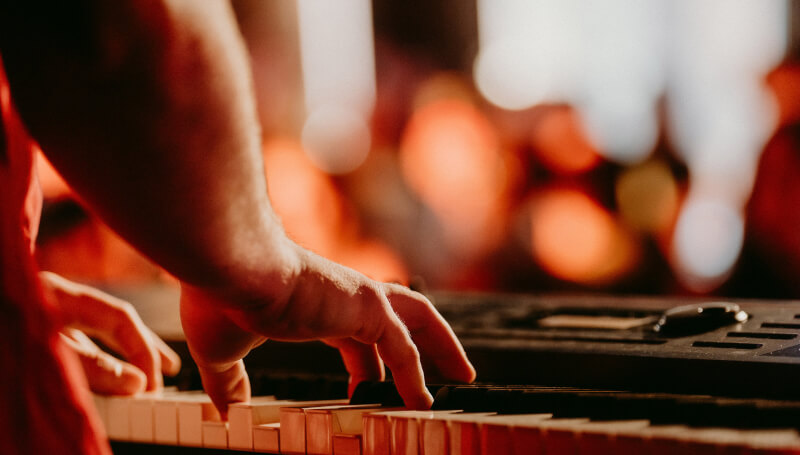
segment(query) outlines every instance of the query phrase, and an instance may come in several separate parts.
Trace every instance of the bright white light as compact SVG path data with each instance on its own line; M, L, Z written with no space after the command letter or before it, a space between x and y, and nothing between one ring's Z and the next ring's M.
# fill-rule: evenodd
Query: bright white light
M316 110L308 117L302 132L302 141L307 154L316 165L325 172L336 174L351 172L363 163L369 152L371 139L369 128L362 116L355 112L336 107L324 107Z
M480 49L473 68L476 85L486 99L498 106L511 110L524 109L544 102L568 102L576 105L583 115L592 137L602 152L610 159L626 163L642 161L654 147L658 131L655 105L664 88L663 53L663 9L665 0L608 0L601 2L582 2L578 0L479 0L478 7Z
M366 125L374 107L376 94L375 70L371 4L369 0L299 0L297 4L299 23L302 70L307 114L307 120L303 130L304 143L311 146L308 151L311 158L326 171L347 172L362 162L369 147L369 131ZM338 118L333 112L341 114ZM323 121L331 122L326 126Z
M677 222L673 246L675 259L678 270L688 285L695 288L715 287L730 272L740 253L744 237L744 220L739 211L727 204L710 198L692 197L687 200Z
M668 107L670 134L690 168L693 161L709 161L699 156L708 152L702 147L709 143L719 143L727 139L732 148L746 144L752 154L757 157L772 127L775 118L774 109L762 86L763 75L779 62L785 50L787 39L787 3L783 0L676 0L671 3L673 31L669 49L670 72L670 85Z
M562 101L570 94L575 92L575 79L581 75L577 67L578 62L579 38L578 25L574 19L575 13L582 4L576 0L478 0L478 17L480 49L475 62L474 73L477 87L485 98L497 106L513 110L527 108L546 101Z
M582 114L589 132L602 154L613 161L631 164L641 161L647 157L654 148L658 134L658 120L656 114L656 104L665 87L663 39L664 19L663 11L666 5L664 0L654 0L643 2L639 0L605 0L601 2L584 2L579 19L584 39L583 59L585 66L581 83L582 92L575 99L578 109Z
M655 100L645 96L637 98L632 95L615 94L615 96L598 100L597 104L587 104L580 107L581 117L591 140L600 147L600 152L610 160L626 164L634 164L647 158L654 148L658 134L659 127L654 104Z

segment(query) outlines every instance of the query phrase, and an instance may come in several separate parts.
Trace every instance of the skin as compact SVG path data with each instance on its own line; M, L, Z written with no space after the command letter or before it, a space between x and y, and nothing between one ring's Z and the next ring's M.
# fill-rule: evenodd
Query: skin
M144 324L130 303L121 300L91 287L76 283L50 272L40 272L40 280L51 301L57 302L65 327L62 331L62 338L78 355L92 390L102 394L132 394L145 390L155 390L163 385L161 374L175 375L179 371L181 363L179 356L148 328ZM91 340L90 336L101 341L130 362L123 361L103 351Z
M428 408L433 400L424 386L424 371L440 380L471 382L476 374L451 329L424 296L397 285L378 282L299 247L287 237L269 203L260 152L260 138L247 60L229 5L223 0L82 1L65 7L45 1L51 14L42 15L36 1L0 5L0 46L15 102L25 123L57 169L91 209L132 244L181 281L181 316L189 347L201 373L204 387L224 416L228 403L249 400L249 382L241 358L269 338L292 341L321 340L339 349L354 386L363 379L383 379L383 362L390 368L407 408ZM156 384L156 357L151 348L147 382Z

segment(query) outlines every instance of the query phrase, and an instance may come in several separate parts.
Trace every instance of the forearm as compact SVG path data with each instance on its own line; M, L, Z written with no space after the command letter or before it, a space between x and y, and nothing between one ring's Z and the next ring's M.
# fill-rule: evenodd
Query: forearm
M260 139L246 57L228 5L222 1L108 2L97 0L75 6L82 17L64 17L58 23L41 25L33 7L20 6L21 12L4 11L0 42L14 98L25 122L52 162L83 199L116 231L169 271L192 285L228 287L226 281L278 279L282 277L254 276L274 271L264 260L271 256L276 270L292 259L288 243L268 201L260 154Z

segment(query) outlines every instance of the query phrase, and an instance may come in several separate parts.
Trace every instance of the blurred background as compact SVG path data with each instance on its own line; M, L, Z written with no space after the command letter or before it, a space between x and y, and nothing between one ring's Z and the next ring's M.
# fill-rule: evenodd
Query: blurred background
M570 292L782 298L800 298L800 49L800 2L783 0L447 0L233 0L233 4L251 57L254 83L263 131L263 157L272 201L290 235L302 245L377 279L417 284L435 290L510 292ZM37 256L41 267L80 281L114 287L172 283L171 278L133 250L84 208L45 160L40 160L40 176L46 198Z

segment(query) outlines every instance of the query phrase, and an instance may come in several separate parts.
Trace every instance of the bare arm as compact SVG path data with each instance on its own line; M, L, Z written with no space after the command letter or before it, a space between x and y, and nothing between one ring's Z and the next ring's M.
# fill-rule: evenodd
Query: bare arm
M382 378L382 360L389 366L408 407L428 407L432 399L424 387L422 364L442 377L470 382L475 374L453 332L425 298L399 286L380 283L307 251L288 240L270 206L260 156L260 141L246 59L228 4L220 0L81 1L43 21L36 5L2 5L0 12L0 44L16 103L26 124L56 166L75 189L115 230L182 281L181 313L189 347L200 368L204 386L224 415L226 403L249 399L249 383L241 360L248 351L269 337L286 340L320 339L339 349L353 380Z
M219 278L220 271L237 280L263 268L263 254L278 255L283 233L269 206L260 155L260 139L246 57L228 5L220 1L161 1L111 2L90 0L78 2L42 2L47 8L24 2L2 8L2 52L12 86L13 96L29 129L49 157L79 194L117 231L182 280L207 285ZM251 260L258 255L256 268Z

